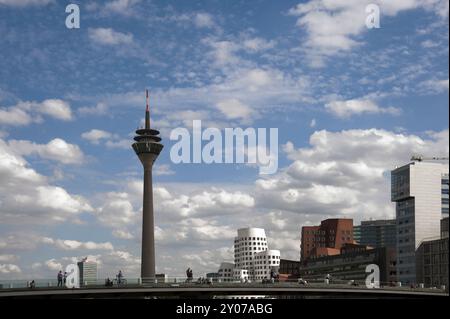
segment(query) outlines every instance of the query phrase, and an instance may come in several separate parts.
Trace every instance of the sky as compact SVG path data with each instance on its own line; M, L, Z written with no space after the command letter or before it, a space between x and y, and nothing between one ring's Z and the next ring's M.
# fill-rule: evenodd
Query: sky
M61 268L86 256L98 263L100 279L113 276L120 268L128 278L139 277L142 198L142 167L131 147L135 129L143 125L146 87L150 90L151 126L161 131L164 148L153 169L157 272L179 277L190 266L196 277L217 270L221 261L233 261L233 239L239 227L264 227L270 249L280 249L282 258L299 259L301 226L316 224L327 218L353 218L356 225L362 220L394 218L394 205L390 201L390 170L409 162L411 155L448 156L449 150L449 5L447 0L402 0L218 1L165 1L119 0L100 1L0 0L0 279L54 278ZM279 166L275 174L261 175L256 164L176 164L171 161L170 148L177 142L169 139L171 131L179 126L191 130L193 120L201 120L204 128L278 128ZM65 7L72 3L80 5L80 28L67 29ZM371 2L380 8L380 28L367 28L365 8Z

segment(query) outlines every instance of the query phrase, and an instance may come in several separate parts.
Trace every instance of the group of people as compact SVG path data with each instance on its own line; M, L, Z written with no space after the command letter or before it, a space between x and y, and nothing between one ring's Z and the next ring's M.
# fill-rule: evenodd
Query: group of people
M67 278L67 272L64 272L63 274L62 270L60 270L57 275L57 279L58 283L57 285L58 287L62 287L64 283L64 287L65 286Z
M32 281L28 281L27 283L27 287L31 289L34 289L35 287L35 282L33 279Z
M120 269L117 275L116 274L117 285L121 285L121 284L125 283L124 277L122 272ZM110 287L113 286L114 283L112 279L111 281L109 277L105 280L105 285L106 287Z

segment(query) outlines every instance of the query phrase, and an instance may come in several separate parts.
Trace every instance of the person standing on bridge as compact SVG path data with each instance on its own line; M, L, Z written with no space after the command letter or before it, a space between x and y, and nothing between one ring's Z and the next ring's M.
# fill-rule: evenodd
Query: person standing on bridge
M57 278L58 282L57 287L61 287L60 286L62 287L63 283L63 277L62 270L60 270L57 276Z
M117 276L117 280L119 286L122 282L123 275L121 270L119 270L119 272Z

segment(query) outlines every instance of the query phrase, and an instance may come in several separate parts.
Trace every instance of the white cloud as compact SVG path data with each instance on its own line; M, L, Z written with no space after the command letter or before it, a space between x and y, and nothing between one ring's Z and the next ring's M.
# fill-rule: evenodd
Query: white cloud
M68 143L62 139L56 138L45 144L37 144L33 142L25 140L10 140L9 145L14 152L19 155L23 155L27 156L29 155L36 154L41 157L47 159L53 160L65 164L81 164L84 160L84 155L80 148L77 145Z
M276 176L258 180L256 184L259 190L256 197L257 205L265 205L274 209L282 209L301 214L306 217L317 215L317 219L336 215L351 217L358 219L393 217L393 207L389 195L389 171L402 164L407 163L413 153L429 154L435 156L448 156L448 130L437 133L429 133L425 139L414 135L399 134L383 130L370 129L368 130L351 130L338 132L320 131L315 132L310 138L310 147L306 147L296 150L291 142L284 145L284 150L293 163Z
M420 91L424 94L437 94L450 91L449 90L449 79L444 79L440 80L436 79L432 79L430 80L426 80L419 84Z
M103 103L97 103L95 106L91 107L81 107L77 110L80 114L87 115L92 114L97 115L101 115L106 114L107 110L107 105Z
M175 173L168 164L155 164L153 168L153 174L157 176L170 175L174 175Z
M111 28L89 28L88 31L89 37L91 41L97 44L106 45L110 45L131 44L133 41L133 35L130 33L123 33L115 31Z
M21 272L21 270L17 265L11 264L0 264L0 273L2 274L19 273Z
M135 237L130 232L122 230L114 230L112 233L114 237L116 237L122 239L132 239Z
M36 105L38 108L38 112L49 115L50 116L54 118L66 121L72 119L72 114L70 106L68 103L62 100L58 99L49 99L45 100L41 103Z
M54 2L54 0L0 0L0 5L2 5L14 7L18 7L37 6L44 6Z
M231 119L241 119L251 122L251 117L254 113L251 108L243 103L236 99L229 99L218 102L216 106L222 113L226 118Z
M60 187L51 185L46 177L37 173L34 169L30 168L29 165L11 146L0 139L0 181L0 201L1 205L0 216L0 221L4 223L8 222L26 224L34 223L39 224L43 223L48 224L64 221L70 221L77 215L83 212L87 212L92 210L88 202L80 196L70 194L64 189Z
M134 209L128 194L124 192L110 192L105 194L103 203L100 207L96 209L95 214L101 224L117 229L123 230L123 226L124 227L135 224L140 216Z
M64 250L114 250L113 246L110 242L98 243L91 241L83 242L75 240L71 240L53 239L48 237L42 239L43 243L55 246L56 248Z
M334 101L326 104L325 109L329 112L340 118L348 118L354 115L360 115L365 113L370 114L385 114L398 115L402 111L398 108L393 107L389 107L383 108L378 106L374 101L367 99L352 99L354 100L338 101Z
M215 26L215 24L213 18L210 14L206 13L196 13L194 16L194 24L199 28L210 28Z
M310 127L312 128L316 127L316 123L317 125L316 121L316 120L317 119L313 118L310 123Z
M368 30L365 24L367 14L365 10L366 6L372 3L379 6L381 15L381 19L388 16L394 16L403 11L419 8L433 11L442 16L448 16L448 1L444 0L429 0L425 1L415 0L400 0L396 1L386 0L341 0L337 1L321 0L312 0L305 3L300 3L289 11L290 15L298 16L297 22L297 26L305 30L306 34L306 39L303 49L307 50L312 66L324 66L323 58L329 56L348 51L361 44L360 36Z
M23 126L35 122L42 122L41 113L56 119L67 121L73 119L70 104L60 99L48 99L39 103L34 101L30 102L27 101L23 102L22 101L13 106L5 108L0 108L0 124L18 126Z
M81 211L90 211L91 209L89 205L85 202L84 202L82 198L71 195L64 189L60 187L54 186L38 186L36 189L37 196L36 203L39 207L46 208L50 210L59 210L63 212L71 214L75 214Z
M0 262L14 262L18 260L20 258L16 255L8 254L0 254Z
M242 45L245 50L252 52L258 52L266 50L274 47L276 42L272 41L268 41L264 39L257 37L254 38L250 38L243 41Z
M108 12L125 15L130 15L134 14L135 10L135 5L141 2L141 0L114 0L106 3L103 9L104 10Z
M230 41L215 41L210 39L206 39L202 42L209 45L212 49L209 54L210 56L218 67L222 67L226 65L239 63L240 59L234 54L240 49L238 45Z
M0 125L4 125L21 126L30 124L32 121L32 119L29 114L28 114L23 110L19 108L15 107L11 107L7 108L4 108L0 109Z
M52 259L45 261L45 265L48 269L56 271L63 270L63 265L60 263L55 260L57 259Z
M99 144L100 141L104 139L108 139L112 137L112 134L109 132L102 130L96 129L92 129L92 130L82 133L81 137L87 140L93 144Z

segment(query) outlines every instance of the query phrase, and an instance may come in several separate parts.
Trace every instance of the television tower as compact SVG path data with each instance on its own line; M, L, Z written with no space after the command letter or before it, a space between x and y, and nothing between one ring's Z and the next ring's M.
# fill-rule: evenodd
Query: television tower
M138 129L134 138L136 142L131 145L139 158L143 166L144 170L143 209L142 236L141 271L141 277L142 281L151 282L155 281L155 251L154 228L153 194L152 179L152 170L153 164L163 148L163 146L160 142L159 131L150 128L149 97L148 90L146 90L146 101L145 124L145 128Z

